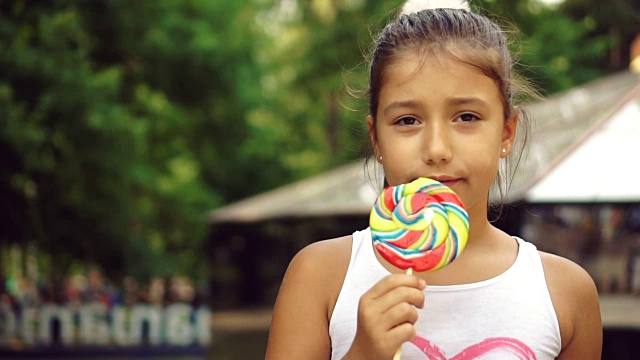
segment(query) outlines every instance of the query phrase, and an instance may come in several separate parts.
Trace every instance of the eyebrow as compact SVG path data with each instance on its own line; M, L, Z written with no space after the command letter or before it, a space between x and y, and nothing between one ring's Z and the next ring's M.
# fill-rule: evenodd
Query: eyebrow
M472 104L476 104L484 106L488 106L488 103L480 98L476 97L462 97L460 98L452 98L447 100L447 102L451 105L461 105Z
M454 98L450 98L446 100L447 105L454 106L473 104L480 105L486 107L488 106L488 103L480 98L476 97L458 97ZM383 113L386 114L394 109L401 108L410 108L414 109L420 107L421 105L419 101L411 100L407 100L405 101L399 101L393 102L388 105L383 109Z
M394 109L401 108L416 108L420 106L419 102L417 101L412 100L408 100L406 101L399 101L393 102L388 105L383 109L383 113L386 114L392 110Z

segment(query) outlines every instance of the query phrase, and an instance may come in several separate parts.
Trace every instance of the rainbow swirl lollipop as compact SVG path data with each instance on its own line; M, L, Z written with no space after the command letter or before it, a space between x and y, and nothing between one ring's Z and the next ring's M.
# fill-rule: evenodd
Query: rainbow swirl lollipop
M376 201L370 215L370 226L374 246L385 259L398 268L405 270L426 271L440 269L457 258L464 249L468 240L469 222L468 215L457 195L449 188L437 181L425 178L420 178L410 183L385 188Z

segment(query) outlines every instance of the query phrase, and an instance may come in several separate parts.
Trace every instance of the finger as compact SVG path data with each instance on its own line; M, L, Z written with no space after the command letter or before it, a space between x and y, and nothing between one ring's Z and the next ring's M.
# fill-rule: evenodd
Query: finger
M413 324L409 323L404 323L395 327L388 332L386 336L387 342L387 352L392 356L402 344L406 342L414 339L416 335L416 330Z
M423 291L412 287L401 286L395 288L376 299L377 306L380 311L385 312L394 306L399 303L404 302L419 308L423 308L425 300L425 295Z
M387 311L384 314L380 319L381 325L384 329L392 329L402 324L408 323L409 324L414 324L418 319L418 312L416 307L406 302L401 302L392 307Z
M378 329L385 332L401 323L408 322L414 323L417 319L417 311L416 307L422 307L424 300L424 295L421 290L408 287L400 287L394 289L378 299L365 299L364 297L360 299L358 311L358 324L370 329Z
M374 299L382 296L393 289L401 286L412 287L420 290L424 289L426 285L425 281L417 277L412 275L400 274L393 274L384 278L374 285L365 295L370 298Z
M384 332L384 336L378 338L372 343L364 345L367 350L372 350L377 354L376 358L380 358L389 359L393 356L403 343L412 340L416 335L415 327L409 323L404 323L389 330ZM376 349L371 349L373 347Z
M385 321L389 321L389 324L388 328L392 328L401 324L406 323L415 324L418 319L418 311L415 306L405 302L402 302L397 304L388 310L384 313L384 317Z

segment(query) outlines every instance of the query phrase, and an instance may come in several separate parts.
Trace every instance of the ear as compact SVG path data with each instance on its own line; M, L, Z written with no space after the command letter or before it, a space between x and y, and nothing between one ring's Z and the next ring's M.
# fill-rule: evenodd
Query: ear
M376 159L376 161L380 161L379 158L381 154L378 143L377 139L375 126L373 117L369 114L366 118L366 121L370 138L372 144L374 155Z
M505 158L511 153L512 149L515 139L517 130L517 126L519 119L520 111L516 108L514 114L508 119L504 125L502 136L501 146L500 151L500 157Z

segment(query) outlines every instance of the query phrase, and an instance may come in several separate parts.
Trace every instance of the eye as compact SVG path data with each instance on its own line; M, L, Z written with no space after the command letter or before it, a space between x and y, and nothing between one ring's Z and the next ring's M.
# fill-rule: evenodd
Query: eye
M471 122L476 121L481 119L477 116L471 113L465 113L458 116L457 120L458 119L462 122Z
M408 126L415 125L418 123L418 119L414 118L416 117L408 116L406 116L399 119L394 123L398 125Z

